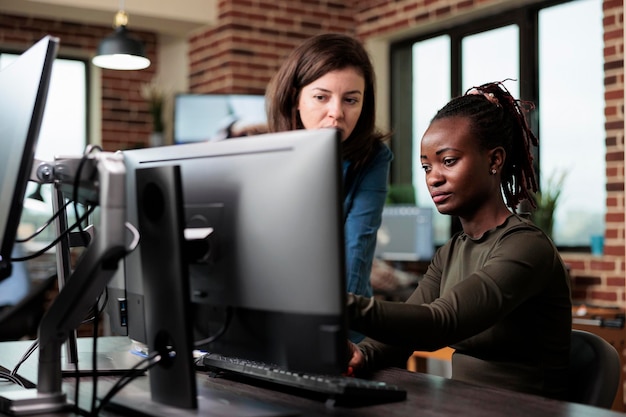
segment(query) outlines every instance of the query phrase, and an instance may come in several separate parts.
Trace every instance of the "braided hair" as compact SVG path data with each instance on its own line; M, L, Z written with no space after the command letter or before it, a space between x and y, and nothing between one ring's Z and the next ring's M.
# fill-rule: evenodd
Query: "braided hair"
M502 146L506 153L506 157L501 176L501 184L507 206L515 211L521 200L528 200L532 206L536 206L532 193L537 192L537 183L533 166L533 158L531 146L538 146L538 140L529 127L524 113L535 108L532 103L514 99L502 82L491 82L469 89L465 95L454 98L434 115L433 121L450 117L464 117L469 119L471 132L478 139L480 148L487 150Z

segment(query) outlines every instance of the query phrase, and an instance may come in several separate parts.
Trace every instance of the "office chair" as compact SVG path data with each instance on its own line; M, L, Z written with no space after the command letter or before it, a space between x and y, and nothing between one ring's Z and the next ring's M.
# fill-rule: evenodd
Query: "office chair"
M621 368L620 354L611 344L599 336L590 332L572 329L571 339L569 377L569 384L568 401L611 409L620 382Z
M26 296L15 305L4 307L0 312L0 341L8 341L19 340L23 338L35 339L37 336L38 327L45 310L44 308L47 297L47 292L55 287L57 279L56 273L34 285Z

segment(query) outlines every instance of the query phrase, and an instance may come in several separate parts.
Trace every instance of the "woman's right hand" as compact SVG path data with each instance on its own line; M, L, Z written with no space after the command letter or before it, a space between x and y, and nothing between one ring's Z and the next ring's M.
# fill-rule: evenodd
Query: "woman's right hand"
M359 370L363 369L365 366L365 357L362 351L358 347L357 345L349 341L348 340L349 350L348 375L353 375Z

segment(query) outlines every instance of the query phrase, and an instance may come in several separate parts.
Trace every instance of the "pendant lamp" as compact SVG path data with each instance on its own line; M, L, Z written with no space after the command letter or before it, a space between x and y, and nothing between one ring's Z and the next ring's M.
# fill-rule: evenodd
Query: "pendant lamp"
M92 60L93 64L102 68L118 70L138 70L147 68L150 64L150 60L145 55L145 50L143 45L140 40L130 35L126 27L128 22L128 16L124 10L123 4L120 4L120 9L116 14L114 23L115 31L100 42L97 50L97 54Z

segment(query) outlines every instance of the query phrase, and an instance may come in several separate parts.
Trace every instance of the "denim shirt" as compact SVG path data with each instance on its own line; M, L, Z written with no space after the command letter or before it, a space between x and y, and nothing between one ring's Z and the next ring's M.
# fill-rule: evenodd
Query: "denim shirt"
M387 196L387 186L390 163L393 158L391 150L385 145L381 143L378 152L367 165L348 175L350 161L343 161L344 191L345 195L343 208L344 212L345 241L347 276L347 291L356 294L371 297L372 291L370 277L376 242L377 231L381 224L383 207Z

